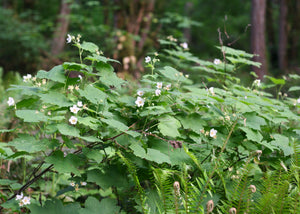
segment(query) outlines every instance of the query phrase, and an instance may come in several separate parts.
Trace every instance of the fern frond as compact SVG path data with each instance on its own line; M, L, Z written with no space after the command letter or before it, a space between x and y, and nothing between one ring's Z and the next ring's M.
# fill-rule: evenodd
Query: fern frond
M132 177L135 184L135 186L137 190L140 201L142 207L143 213L147 213L145 207L145 194L144 190L141 185L139 179L137 175L137 171L135 166L129 160L123 156L121 152L120 151L116 153L122 160L128 168L129 172Z
M172 177L174 173L174 171L167 169L162 169L158 168L158 169L153 168L153 170L155 181L155 185L161 202L160 209L163 210L163 213L168 213L172 210L174 209L175 205L174 201L177 199L174 199L173 184L174 182Z

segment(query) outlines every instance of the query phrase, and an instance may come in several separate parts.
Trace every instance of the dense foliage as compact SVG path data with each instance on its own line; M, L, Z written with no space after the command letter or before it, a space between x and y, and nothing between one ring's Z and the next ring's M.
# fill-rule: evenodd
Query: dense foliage
M235 72L240 65L260 65L249 60L253 55L224 46L218 48L225 58L221 60L217 59L213 62L201 60L189 53L185 44L178 45L174 38L159 41L168 48L145 58L145 64L149 71L137 83L127 82L117 77L111 64L119 62L103 56L97 45L89 42L80 43L80 36L68 36L67 41L79 50L79 62L66 62L53 68L49 71L39 70L35 76L27 75L23 77L24 84L12 85L8 92L17 92L19 96L9 97L7 112L15 112L16 119L10 129L1 130L1 134L10 134L11 141L0 144L1 164L7 170L2 172L0 198L3 211L41 213L100 213L143 213L295 213L299 212L299 110L300 100L281 93L281 89L287 80L300 79L296 74L283 79L268 77L271 83L263 83L257 79L249 86L241 86ZM188 65L200 81L193 83L182 68ZM263 89L273 87L279 89L275 97ZM300 87L294 86L289 91L298 91Z

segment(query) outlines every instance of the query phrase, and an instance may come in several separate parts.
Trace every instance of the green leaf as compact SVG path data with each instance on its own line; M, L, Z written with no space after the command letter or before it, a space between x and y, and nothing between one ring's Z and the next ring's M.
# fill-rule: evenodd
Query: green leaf
M24 108L26 108L30 107L29 108L35 104L39 99L35 98L31 98L27 99L24 99L19 102L16 104L18 110L19 109L26 107Z
M62 65L59 65L54 67L49 71L48 72L43 70L38 71L36 77L42 79L48 79L56 82L65 83L66 79L65 73L64 69Z
M295 80L300 79L300 75L294 74L289 74L289 77L293 79L297 79Z
M88 51L92 53L94 53L99 50L99 47L95 44L90 42L86 42L84 41L81 45L80 47L84 50Z
M84 64L77 63L71 62L64 62L63 67L65 70L74 71L78 71L86 73L91 73L92 71L90 67ZM86 72L87 71L89 72Z
M93 85L89 85L83 90L79 90L80 95L84 97L88 100L94 104L96 104L103 103L106 99L107 96L106 93L105 93L99 89L94 87Z
M167 155L163 153L158 150L150 148L148 148L147 151L148 160L155 162L160 164L166 162L164 163L168 163L171 164L171 160L170 159L168 155L167 157Z
M31 214L80 214L80 210L83 208L81 208L79 203L69 203L68 205L64 206L60 200L54 198L54 199L46 201L43 207L33 203L29 205L28 206L31 212Z
M276 146L277 148L282 150L284 154L284 156L288 156L294 153L293 147L289 145L289 138L283 135L277 134L273 134L275 135L271 135L273 136L275 140L274 140L269 143L273 146Z
M82 124L86 126L87 126L93 130L97 130L99 129L99 125L101 124L99 120L95 118L91 117L87 116L89 117L79 117L78 115L77 119L78 117L78 123Z
M112 59L102 56L95 54L91 55L90 55L85 58L85 59L90 60L94 62L94 61L99 62L107 63L109 62L113 62L120 63L119 61Z
M169 107L157 106L150 106L145 108L144 108L142 112L141 111L140 116L145 117L143 116L154 115L163 115L161 114L172 112L172 109L168 106Z
M252 65L258 67L260 67L261 63L252 61L253 60L249 60L245 58L236 57L232 57L226 56L226 60L227 59L233 64L241 64Z
M96 198L90 196L85 202L85 208L82 208L79 213L80 214L95 214L99 213L99 211L104 214L106 213L109 214L119 213L120 208L121 207L117 206L117 201L116 199L106 198L102 199L100 203L99 202Z
M254 141L260 143L263 138L263 136L259 133L261 132L256 131L246 127L240 127L240 129L244 131L246 134L248 140Z
M113 68L109 65L110 67L108 68L106 64L106 66L102 65L102 66L96 69L101 71L97 74L100 76L101 76L100 79L101 82L108 87L109 87L113 86L117 88L121 88L121 86L126 82L123 79L119 78L113 70Z
M192 82L184 76L184 75L174 68L169 66L166 66L162 68L157 71L164 76L166 78L173 81L178 81L183 82L189 84Z
M291 92L292 91L296 91L300 90L300 86L294 86L290 87L288 91Z
M43 103L45 103L55 105L59 107L68 107L72 105L73 103L68 100L66 96L62 93L57 92L53 91L48 92L50 93L42 94L38 94L38 95L41 99Z
M158 128L163 135L168 136L175 138L180 136L180 134L178 130L181 126L180 122L176 119L173 117L169 116L165 116L159 119L159 121Z
M121 122L113 119L102 119L101 121L107 124L113 128L123 132L125 132L130 128L127 126Z
M48 139L38 140L33 137L33 136L26 134L19 134L17 138L7 144L14 147L19 151L24 151L30 153L31 153L48 150L52 143Z
M103 159L104 155L102 151L93 149L85 148L84 147L82 151L83 153L87 158L95 160L97 163L101 163L101 162Z
M1 131L0 129L0 133L4 133L11 132L15 131L17 129L2 129Z
M94 182L102 188L107 189L113 186L116 187L121 187L123 188L128 185L128 180L127 180L125 171L122 171L125 169L121 169L116 166L111 165L111 166L102 168L102 171L98 169L94 169L87 172L87 181L90 182Z
M2 156L10 156L14 154L14 153L11 148L7 147L8 144L5 142L6 143L1 143L0 141L0 153L1 155L0 154L0 158L2 154Z
M252 58L255 55L251 54L250 54L242 50L235 49L225 46L217 46L217 48L221 50L221 51L226 53L226 54L235 56L242 57Z
M177 116L177 118L181 123L184 129L190 129L197 133L200 133L200 130L204 128L202 127L207 124L206 123L203 119L201 115L195 113L191 114L182 116Z
M16 116L24 120L24 122L46 122L48 119L49 118L42 113L38 111L34 110L17 110L16 112Z
M260 142L259 143L259 144L269 149L273 152L273 151L279 149L277 147L270 144L271 143L266 141L262 141Z
M80 172L77 168L84 163L81 158L80 158L76 155L72 154L68 154L65 158L64 155L65 154L61 151L55 151L51 154L52 155L45 158L45 161L50 164L53 164L55 169L56 170L61 173L73 173L76 175L80 176Z
M191 162L191 159L185 151L184 149L179 149L181 148L174 149L169 143L162 141L155 141L154 143L153 141L151 148L159 151L167 156L170 160L170 162L164 161L171 164L172 165L180 165L183 163L187 163Z
M283 79L279 79L269 76L265 75L265 77L271 80L274 84L279 85L284 85L285 84L285 80Z
M11 184L16 183L16 181L15 180L5 179L0 179L0 185L3 186L7 186Z
M80 138L88 142L100 142L102 141L98 138L94 136L80 136Z
M252 113L247 113L243 115L247 118L246 121L246 126L253 129L257 130L261 130L261 129L260 125L261 126L267 125L267 122L266 124L265 119L256 115L256 112L250 112Z
M79 129L76 128L76 127L68 125L69 124L64 123L63 124L59 124L57 125L58 131L62 134L67 136L80 137L80 133Z
M130 147L133 151L135 155L143 159L150 160L148 161L153 161L157 163L164 163L162 162L170 163L171 165L171 161L169 156L163 153L158 150L149 148L147 150L147 154L145 150L145 149L138 144L136 143L134 143L130 145Z

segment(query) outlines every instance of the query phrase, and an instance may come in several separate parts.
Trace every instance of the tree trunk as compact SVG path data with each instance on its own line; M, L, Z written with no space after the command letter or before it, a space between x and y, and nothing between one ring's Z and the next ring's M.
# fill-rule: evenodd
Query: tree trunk
M269 62L271 66L269 67L278 68L278 51L277 46L276 35L274 27L273 4L275 4L273 0L267 0L266 13L266 28L267 44L269 56Z
M261 63L261 68L253 67L254 72L258 75L258 76L261 80L267 73L267 67L266 52L265 31L265 24L266 4L266 0L252 0L251 22L252 27L251 32L251 47L253 54L259 55L253 57L253 60Z
M287 14L288 10L287 1L285 0L280 0L280 8L279 27L279 38L278 55L279 67L282 71L286 72L287 68L287 56L286 58L287 50L287 43L288 39L287 32Z
M193 6L193 2L186 2L185 5L185 16L189 16L189 13L190 15L193 8L194 4ZM184 28L184 37L187 43L190 43L191 39L191 29L190 27L188 28Z
M288 1L288 20L290 20L290 22L288 25L288 36L289 36L288 40L289 48L287 49L287 53L288 63L289 61L288 67L291 66L293 70L297 70L299 75L299 59L300 37L299 38L300 32L300 21L299 23L300 17L300 1L298 0Z
M61 7L58 20L56 29L54 33L54 36L51 47L51 51L52 55L57 55L61 53L64 48L66 41L66 36L68 31L69 23L69 16L71 11L67 0L61 0Z

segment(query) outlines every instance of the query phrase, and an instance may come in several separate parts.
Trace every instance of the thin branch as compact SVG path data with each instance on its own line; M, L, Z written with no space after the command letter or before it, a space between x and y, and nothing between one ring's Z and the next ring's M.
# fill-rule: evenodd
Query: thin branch
M12 199L18 194L19 194L26 189L32 184L36 181L41 178L42 174L43 176L44 174L52 169L54 165L52 164L45 169L39 174L30 180L25 184L17 191L14 194L14 195L9 198L8 201Z
M14 193L14 195L10 197L7 201L11 200L19 194L26 189L32 184L39 179L47 172L51 170L52 170L54 165L52 164L45 169L40 173L37 175L34 174L42 167L42 165L46 162L44 161L43 161L35 168L29 178L30 180L25 183L21 188ZM120 136L126 133L127 132L123 132L113 137L105 139L103 139L103 141L107 141L111 140L115 142L116 144L125 149L125 148L116 142L115 139ZM88 148L92 148L100 144L102 142L96 142L98 143L94 143L87 145ZM82 152L82 148L81 148L71 153L73 154L77 154ZM134 126L137 122L135 122L131 126L130 125L128 130ZM33 177L31 180L30 178L33 176Z
M209 176L208 180L207 180L202 192L200 195L201 195L201 197L197 206L198 207L202 202L203 197L208 185L214 174L218 166L218 162L220 161L221 156L224 151L229 140L238 121L239 120L236 120L233 125L224 143L222 147L219 155L215 163L216 163L212 171Z

